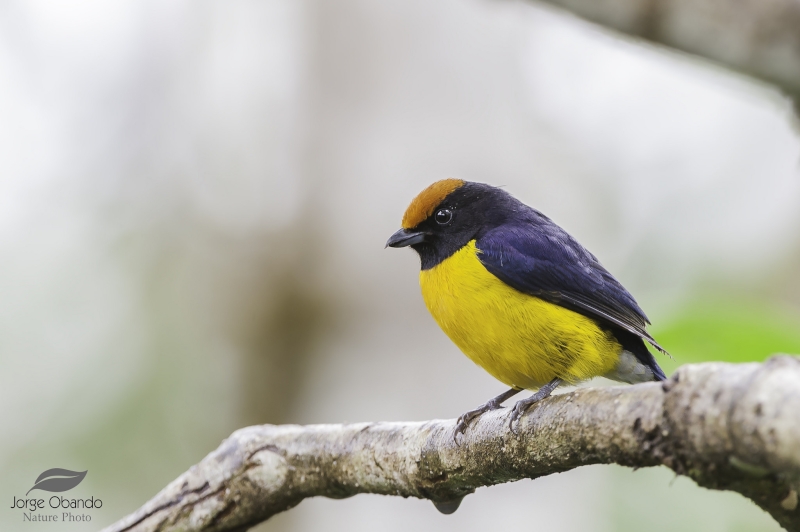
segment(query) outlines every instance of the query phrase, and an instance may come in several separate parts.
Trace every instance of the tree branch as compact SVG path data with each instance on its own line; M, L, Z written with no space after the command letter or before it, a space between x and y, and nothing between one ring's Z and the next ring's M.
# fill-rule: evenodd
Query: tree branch
M624 33L709 59L732 69L768 82L780 87L797 102L800 95L800 3L796 0L541 0L547 3L564 8L585 19Z
M508 431L509 409L495 411L478 418L458 445L452 439L455 420L435 420L426 422L296 426L253 426L238 431L134 513L106 528L106 532L171 530L210 531L244 530L315 495L342 499L362 492L431 499L444 512L454 511L461 499L479 487L566 471L583 465L615 463L633 467L664 465L708 488L736 491L752 499L788 530L800 530L798 495L800 488L800 357L777 356L762 364L735 365L718 363L682 366L667 382L601 389L580 389L550 398L531 408L521 420L519 436Z

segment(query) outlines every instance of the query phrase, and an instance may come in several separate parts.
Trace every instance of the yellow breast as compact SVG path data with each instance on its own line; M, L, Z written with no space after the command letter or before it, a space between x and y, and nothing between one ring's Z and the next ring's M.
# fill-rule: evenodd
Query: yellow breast
M421 271L420 280L423 298L429 310L441 328L467 356L503 383L518 388L535 389L557 377L572 384L611 371L618 361L622 348L613 335L603 330L592 320L580 314L521 292L509 286L487 271L477 258L478 250L473 240L463 248L433 268Z

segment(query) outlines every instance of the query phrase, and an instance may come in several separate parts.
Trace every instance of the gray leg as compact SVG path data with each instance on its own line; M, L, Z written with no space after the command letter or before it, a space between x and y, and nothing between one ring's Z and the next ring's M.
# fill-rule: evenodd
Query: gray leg
M507 391L488 401L474 410L469 411L462 415L458 419L453 437L456 438L459 433L464 434L472 420L484 413L488 411L495 410L501 408L501 404L508 399L520 392L522 389L512 388Z
M518 401L513 408L510 419L509 427L512 432L516 434L515 424L524 412L533 404L549 396L555 388L557 388L563 381L559 378L555 378L547 384L539 389L538 391L529 398Z

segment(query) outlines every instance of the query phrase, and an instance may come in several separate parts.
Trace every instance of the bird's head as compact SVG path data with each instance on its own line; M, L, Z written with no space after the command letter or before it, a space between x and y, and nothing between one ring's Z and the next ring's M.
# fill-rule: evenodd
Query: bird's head
M503 222L508 212L509 203L516 201L510 195L499 189L485 184L469 182L458 179L449 178L435 182L417 195L406 210L401 223L402 228L393 234L386 243L387 247L411 247L420 255L422 270L429 269L450 256L472 240L478 237L483 230Z

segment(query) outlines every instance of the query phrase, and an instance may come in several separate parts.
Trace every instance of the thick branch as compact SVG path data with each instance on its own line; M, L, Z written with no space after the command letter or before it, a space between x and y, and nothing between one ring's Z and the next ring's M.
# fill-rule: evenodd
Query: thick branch
M581 17L624 33L709 59L732 69L777 85L794 98L800 96L800 1L796 0L542 0L548 3L562 7Z
M800 487L800 357L778 356L763 364L734 365L718 363L684 366L667 382L601 389L582 389L552 397L531 408L521 421L519 436L508 432L509 408L486 414L475 422L458 446L452 439L454 420L437 420L428 422L298 426L256 426L238 430L198 464L179 477L137 511L105 529L109 532L186 530L201 531L243 530L294 506L307 497L322 496L342 499L362 492L431 499L442 510L453 510L464 496L480 487L569 470L583 465L615 463L635 467L664 465L708 488L738 491L756 502L788 530L800 530L798 491Z

